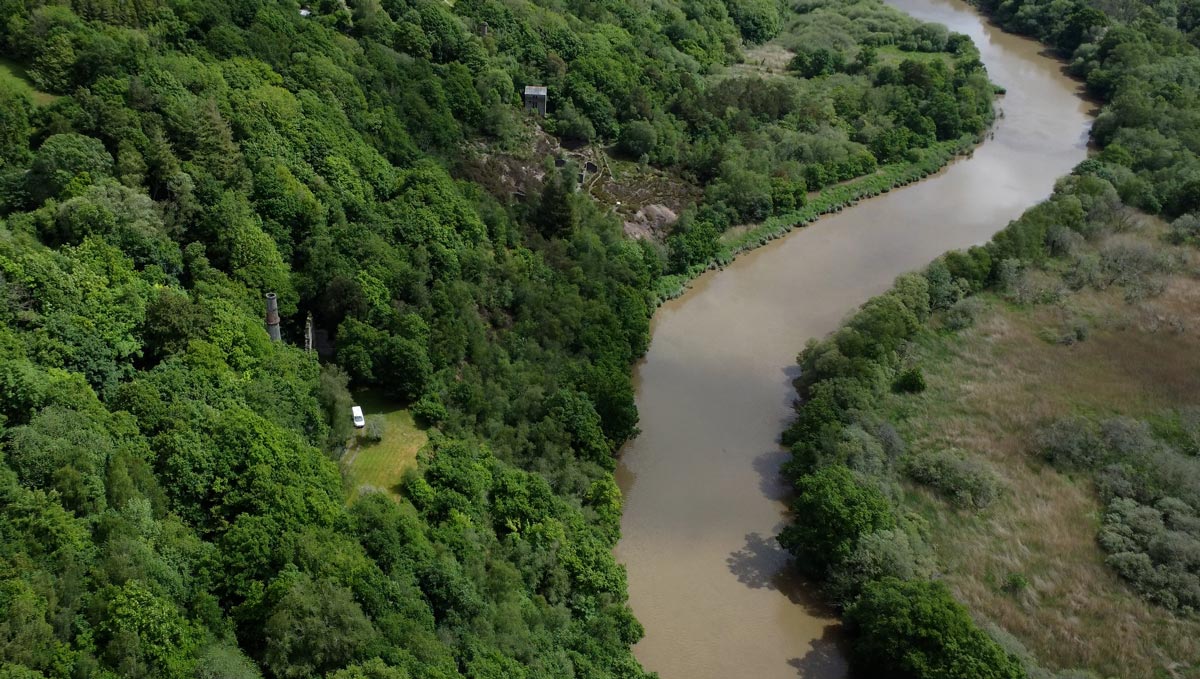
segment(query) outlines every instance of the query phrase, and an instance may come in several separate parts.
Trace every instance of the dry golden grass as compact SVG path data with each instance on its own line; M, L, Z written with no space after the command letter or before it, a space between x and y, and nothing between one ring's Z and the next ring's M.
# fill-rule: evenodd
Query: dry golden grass
M954 510L922 488L907 489L909 505L927 518L948 586L975 612L1012 633L1044 664L1052 669L1087 668L1109 677L1200 676L1200 619L1182 619L1144 601L1103 564L1104 554L1096 543L1101 507L1089 480L1059 474L1030 453L1030 437L1047 420L1075 411L1103 417L1121 414L1139 418L1200 400L1200 281L1185 272L1171 278L1162 296L1130 305L1115 291L1074 293L1065 302L1073 315L1091 318L1093 329L1086 340L1070 346L1048 342L1062 324L1063 308L1050 306L1016 309L993 297L975 326L956 335L927 338L916 350L916 361L924 367L929 389L918 397L890 397L889 406L914 449L951 446L970 452L988 463L1001 478L1006 490L990 508L977 513ZM1014 594L1002 586L1010 574L1024 575L1030 585Z

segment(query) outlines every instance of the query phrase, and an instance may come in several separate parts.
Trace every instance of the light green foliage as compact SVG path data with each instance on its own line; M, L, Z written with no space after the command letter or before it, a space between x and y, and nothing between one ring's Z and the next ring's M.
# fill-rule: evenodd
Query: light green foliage
M162 598L137 581L130 581L113 594L107 605L106 615L99 627L100 643L107 660L128 675L148 675L178 676L190 670L195 644L195 634L173 603Z

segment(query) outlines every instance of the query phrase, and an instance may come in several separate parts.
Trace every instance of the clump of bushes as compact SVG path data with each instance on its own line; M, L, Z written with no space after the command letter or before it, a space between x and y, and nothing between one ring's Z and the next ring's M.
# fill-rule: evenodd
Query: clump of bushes
M1105 562L1147 599L1171 609L1187 612L1200 610L1200 480L1200 461L1188 451L1189 411L1175 415L1170 443L1159 438L1147 422L1118 417L1098 423L1077 416L1053 422L1037 434L1036 445L1043 456L1058 468L1092 472L1107 506L1098 540L1109 556Z
M967 297L953 304L942 317L943 325L948 329L954 331L962 330L972 326L984 307L983 302L976 297Z
M1109 503L1098 542L1110 555L1105 561L1146 598L1168 608L1185 612L1200 612L1200 516L1193 507L1175 498L1164 497L1150 507L1129 498L1118 498Z
M907 345L935 326L955 331L971 326L985 304L974 294L1010 290L1022 301L1053 301L1062 293L1043 266L1050 257L1075 254L1085 239L1098 235L1111 215L1115 191L1106 180L1089 175L1062 180L1054 196L1016 220L987 245L946 254L922 273L900 276L891 291L868 302L830 338L810 344L800 356L801 375L796 384L800 397L797 417L782 438L793 454L783 471L798 492L792 508L794 519L779 538L806 575L821 580L831 599L846 607L848 625L855 638L855 659L865 676L925 677L930 676L1025 677L1023 663L981 631L941 586L929 581L934 568L915 522L895 505L900 475L931 487L955 506L977 510L991 505L1003 488L993 469L952 450L908 452L893 428L880 423L880 404L888 392L916 393L926 386L920 369L903 365ZM1107 462L1109 451L1137 448L1137 433L1119 425L1106 427L1064 425L1045 434L1046 457L1083 465L1094 453ZM1112 485L1141 496L1162 473L1144 474L1145 467L1110 465ZM1097 256L1094 267L1103 283L1110 278L1109 270L1140 269L1146 260L1114 250L1108 263ZM1099 453L1088 444L1087 431L1100 443Z
M1200 214L1190 213L1179 217L1171 223L1171 229L1169 233L1169 240L1176 244L1200 244Z
M927 387L926 382L923 374L919 367L912 367L901 372L892 383L892 390L897 393L922 393Z
M924 679L930 677L971 677L975 679L1016 679L1028 676L1017 658L1003 649L976 625L965 607L958 603L942 583L928 580L902 580L891 576L868 584L859 599L846 609L845 621L854 634L852 661L860 675L906 679Z
M970 458L965 458L951 451L939 450L912 455L905 460L905 471L910 478L935 490L950 503L961 508L981 509L991 504L999 493L1000 484L994 472L982 463Z

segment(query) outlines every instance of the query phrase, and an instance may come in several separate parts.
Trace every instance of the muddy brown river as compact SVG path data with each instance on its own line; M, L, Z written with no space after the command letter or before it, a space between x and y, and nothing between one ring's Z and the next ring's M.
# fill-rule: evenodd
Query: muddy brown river
M632 608L647 630L634 652L645 667L665 679L839 677L847 673L835 618L806 597L806 587L791 575L787 558L774 539L784 521L784 487L777 474L785 455L776 440L789 418L795 356L809 338L824 336L863 301L887 289L897 275L920 268L944 251L982 243L1022 211L1048 196L1055 181L1085 157L1090 105L1079 96L1079 88L1035 42L1000 32L958 0L889 0L892 5L922 20L938 22L975 39L992 80L1006 88L993 138L937 176L828 217L740 258L725 270L704 275L686 295L660 308L654 318L652 343L636 374L642 434L624 449L617 477L626 498L617 558L627 566Z

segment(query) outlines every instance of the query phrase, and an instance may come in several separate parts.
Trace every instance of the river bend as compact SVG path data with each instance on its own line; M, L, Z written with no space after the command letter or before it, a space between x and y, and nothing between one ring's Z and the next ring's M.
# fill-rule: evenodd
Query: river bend
M1043 55L1038 43L999 31L959 0L889 0L890 4L922 20L941 23L974 39L992 81L1007 88L993 135L973 153L936 176L830 216L740 258L724 270L703 275L686 295L661 307L654 317L652 342L635 375L642 434L624 448L617 476L626 499L617 558L627 566L631 604L647 633L634 651L647 670L658 672L663 679L842 677L846 671L834 618L804 597L805 587L789 574L786 555L773 539L783 524L785 488L777 472L785 456L776 439L790 417L795 356L809 338L826 336L857 306L888 288L897 275L921 267L943 252L984 242L1023 211L1049 195L1056 179L1085 158L1090 106L1081 98L1078 84L1063 76L1062 64Z

